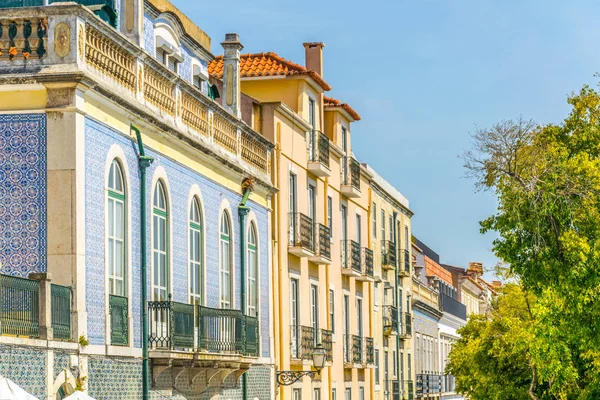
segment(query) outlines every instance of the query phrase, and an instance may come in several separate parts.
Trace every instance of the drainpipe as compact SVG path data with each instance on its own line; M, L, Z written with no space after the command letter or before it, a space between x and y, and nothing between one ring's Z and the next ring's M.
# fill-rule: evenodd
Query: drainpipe
M401 364L400 361L400 339L402 320L402 316L398 314L397 325L396 346L396 382L397 380L399 391L401 386L400 378L401 374L399 369ZM399 308L398 285L398 249L396 246L396 253L394 269L395 281L395 295L397 311ZM398 213L394 210L393 217L393 221L394 243L397 247L397 234L398 236L397 227L397 221Z
M149 367L148 348L149 332L147 298L147 270L146 249L147 247L146 240L146 169L151 165L154 160L152 157L145 155L144 148L140 131L137 127L132 124L129 129L135 132L137 139L139 152L138 157L140 173L141 232L141 297L142 319L142 374L143 400L149 400Z
M251 188L246 188L244 191L243 197L238 207L238 214L240 226L240 259L241 297L241 307L242 315L245 316L247 311L246 296L246 256L245 247L246 249L245 221L250 209L246 204L247 201L251 192ZM248 391L247 372L242 375L242 381L243 399L248 400Z

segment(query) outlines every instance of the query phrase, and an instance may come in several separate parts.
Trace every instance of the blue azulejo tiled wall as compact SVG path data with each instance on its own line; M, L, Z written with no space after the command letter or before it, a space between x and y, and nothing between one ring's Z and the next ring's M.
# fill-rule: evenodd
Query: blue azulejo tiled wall
M46 272L46 229L47 225L46 198L46 114L6 114L0 116L0 253L1 273L11 275L25 277L32 272Z
M105 173L109 149L114 145L120 147L125 155L129 180L127 194L131 200L131 244L132 278L129 297L133 304L134 338L135 346L140 346L140 232L140 207L139 203L140 185L136 149L131 139L96 121L87 117L85 137L86 174L85 178L86 240L86 296L88 319L88 335L92 344L105 344L105 271L104 260L105 234L104 219ZM224 199L229 203L233 225L235 303L235 308L240 308L240 281L239 224L236 208L241 199L240 195L203 176L181 164L147 148L145 153L156 159L147 172L147 206L150 211L153 189L151 185L152 177L159 166L165 169L170 191L168 195L171 211L169 218L172 233L170 250L172 255L171 276L173 287L173 301L188 303L188 251L187 247L188 219L188 200L193 185L199 185L203 202L206 245L206 274L205 278L206 306L218 308L219 284L218 258L220 207ZM269 356L269 293L268 214L265 208L251 201L247 203L256 216L259 239L259 258L260 262L259 281L260 298L259 311L263 356ZM148 218L147 259L151 261L150 246L150 218Z

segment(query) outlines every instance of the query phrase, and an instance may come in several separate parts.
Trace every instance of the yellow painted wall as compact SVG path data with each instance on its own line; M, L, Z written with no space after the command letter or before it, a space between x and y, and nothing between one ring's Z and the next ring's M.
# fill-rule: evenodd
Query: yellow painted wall
M47 93L46 89L43 85L33 84L27 84L23 85L0 85L0 111L33 110L38 110L45 109L47 104Z
M243 79L241 82L241 88L244 93L262 102L268 102L279 101L285 104L293 110L298 110L299 83L302 81L295 79L284 79L267 79L251 80Z

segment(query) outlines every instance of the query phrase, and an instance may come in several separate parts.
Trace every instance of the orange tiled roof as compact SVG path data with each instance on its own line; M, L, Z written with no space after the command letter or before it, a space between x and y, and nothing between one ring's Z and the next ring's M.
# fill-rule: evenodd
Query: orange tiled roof
M360 115L348 104L347 103L343 103L340 101L336 99L325 96L324 95L324 99L325 107L340 107L350 114L353 118L357 121L361 119Z
M275 76L284 76L305 75L309 76L326 91L331 90L330 86L319 74L314 71L308 71L305 67L287 60L272 52L263 53L247 54L241 55L241 77L248 77ZM209 64L208 69L209 74L220 80L223 76L223 56L219 56Z

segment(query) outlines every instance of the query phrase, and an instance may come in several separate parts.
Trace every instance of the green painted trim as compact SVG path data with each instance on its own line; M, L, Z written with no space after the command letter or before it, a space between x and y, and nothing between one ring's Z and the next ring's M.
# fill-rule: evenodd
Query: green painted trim
M221 234L220 237L222 240L226 240L226 241L230 242L230 236L223 234Z
M256 245L248 244L248 248L251 250L257 251L255 250L257 250L257 246Z
M108 196L115 199L123 201L125 200L125 195L111 190L108 191Z
M202 230L202 226L200 224L190 221L189 225L190 227L191 228L196 229L200 231Z
M157 208L153 208L153 212L154 214L162 217L167 218L167 212L159 209Z

